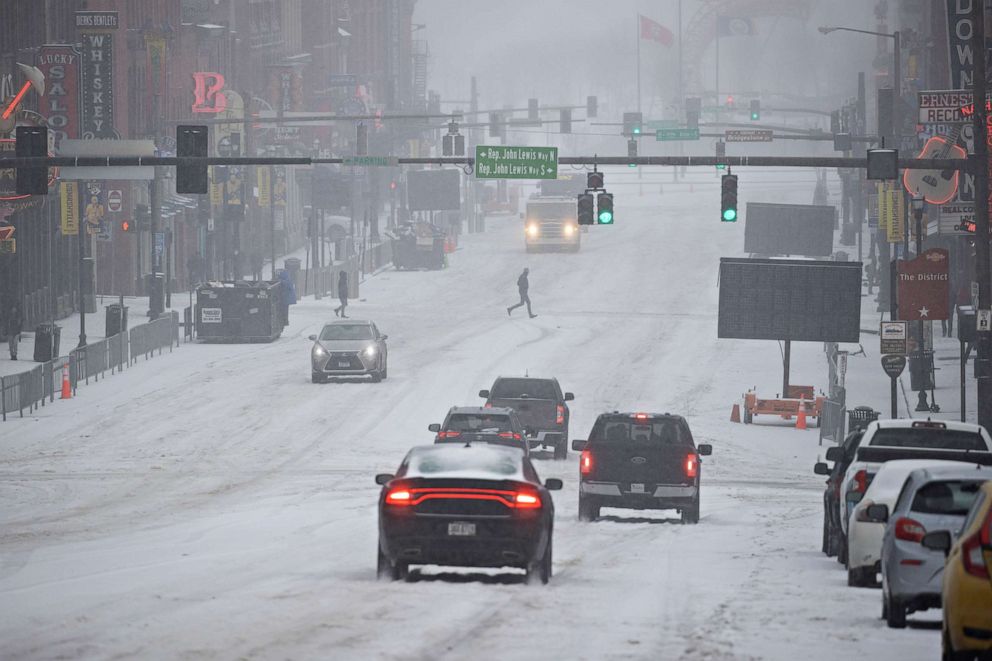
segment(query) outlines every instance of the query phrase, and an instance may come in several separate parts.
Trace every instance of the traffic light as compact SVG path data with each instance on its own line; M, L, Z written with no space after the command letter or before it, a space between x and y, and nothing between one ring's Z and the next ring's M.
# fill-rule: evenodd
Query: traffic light
M629 137L639 135L642 131L643 115L639 112L625 112L623 115L623 127L622 134Z
M752 121L756 121L760 120L760 100L756 99L752 99L750 102L750 118Z
M724 222L736 222L738 213L737 211L738 201L738 179L737 175L729 174L723 174L721 181L721 220Z
M729 110L734 108L734 98L731 94L726 97L726 106Z
M599 190L604 189L604 179L605 181L604 173L599 171L587 172L587 182L586 189Z
M638 147L637 140L633 138L629 138L627 143L628 157L635 158L638 156Z
M127 233L131 230L131 225L130 221L124 219L121 223L121 228L122 232Z
M594 202L593 195L589 193L578 194L577 207L578 211L577 216L579 225L594 225Z
M356 139L356 155L361 156L368 155L368 128L363 121L357 124Z
M48 139L48 127L22 126L17 126L15 136L15 157L47 157ZM15 184L15 190L18 195L46 195L48 191L48 167L42 166L28 168L20 167L16 169Z
M560 133L565 134L570 134L572 130L571 109L560 109Z
M602 225L608 225L613 224L614 220L613 198L613 194L604 192L597 195L597 224Z
M192 157L208 157L208 126L194 125L178 125L177 130L177 156L180 160L176 168L176 192L180 194L204 194L208 192L208 166L204 164L195 164L181 159Z
M134 222L131 228L140 231L148 231L150 228L150 211L148 206L144 204L136 204L134 212Z
M528 101L528 119L532 121L538 120L539 118L538 99L534 98L530 98Z
M726 157L726 143L720 140L715 143L715 150L716 158L720 159ZM727 164L718 162L716 166L718 170L719 169L725 169Z
M586 114L587 118L594 118L597 116L598 106L598 101L597 96L587 96Z

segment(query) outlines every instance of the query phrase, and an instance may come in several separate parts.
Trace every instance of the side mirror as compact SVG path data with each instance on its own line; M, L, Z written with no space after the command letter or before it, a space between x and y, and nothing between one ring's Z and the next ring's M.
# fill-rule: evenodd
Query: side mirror
M488 399L490 395L490 391L485 389L481 390L478 392L480 398L486 398Z
M573 439L571 444L572 450L577 451L581 451L585 450L588 442L587 440Z
M386 334L382 334L380 338L383 342L384 341L388 339L388 335Z
M825 457L827 461L836 462L843 459L843 448L838 446L834 446L827 449Z
M949 551L952 545L951 534L948 530L939 530L925 534L921 541L921 545L931 550L936 550L943 551L946 555Z
M829 475L831 471L827 463L823 462L817 462L814 466L814 473L818 475Z
M566 392L565 394L564 392L564 401L573 401L575 398L574 394L570 392Z
M428 425L428 430L436 433L440 431L441 427L442 426L438 423L432 423Z
M561 479L555 478L547 478L544 484L546 489L551 491L560 490L563 488L563 483Z
M309 335L308 338L311 341L315 341L317 340L317 336L315 335Z
M381 485L385 485L394 478L394 475L388 474L382 473L384 474L376 474L375 479L376 484Z
M869 520L870 521L878 523L887 523L889 516L889 510L887 505L883 504L873 504L867 507L866 513Z
M697 446L697 451L699 455L704 456L708 456L712 454L712 446L709 444L701 444Z

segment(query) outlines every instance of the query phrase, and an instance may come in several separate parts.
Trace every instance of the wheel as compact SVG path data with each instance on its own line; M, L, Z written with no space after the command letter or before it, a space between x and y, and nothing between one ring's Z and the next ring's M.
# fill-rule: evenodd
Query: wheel
M942 629L942 653L941 657L942 661L973 661L977 656L971 652L959 652L954 650L949 634L946 629Z
M836 557L839 552L840 542L838 533L832 526L828 525L828 547L826 553L828 557Z
M838 531L838 548L837 559L838 563L846 566L848 558L848 549L846 536L842 532Z
M699 521L699 514L700 508L699 499L698 496L689 507L683 509L681 513L683 524L697 524Z
M405 579L408 574L408 566L404 563L391 563L388 557L383 553L381 543L377 547L377 578L381 580L386 580L395 581Z
M883 615L889 628L894 628L901 629L906 627L906 607L900 600L893 598L883 592Z
M853 587L869 587L874 583L875 573L871 567L848 568L848 586Z
M579 508L578 517L580 521L595 521L599 516L600 507L580 494L579 499Z
M743 414L743 423L746 424L751 424L753 420L753 416L751 412L745 409L744 413Z
M828 527L827 518L825 513L822 530L821 552L829 557L830 543L830 537Z
M312 383L322 383L324 380L323 376L319 373L313 372L311 377L312 381Z
M386 380L388 376L388 364L384 363L382 368L381 375L382 380Z
M568 450L567 445L567 439L563 437L563 438L556 443L554 447L554 460L563 460L567 459Z
M553 557L552 530L549 528L547 542L545 552L539 560L528 568L527 573L527 580L532 583L539 579L541 584L548 584L551 578L553 570L552 563Z
M374 370L371 374L371 379L373 383L377 383L381 382L382 378L381 372L375 371Z

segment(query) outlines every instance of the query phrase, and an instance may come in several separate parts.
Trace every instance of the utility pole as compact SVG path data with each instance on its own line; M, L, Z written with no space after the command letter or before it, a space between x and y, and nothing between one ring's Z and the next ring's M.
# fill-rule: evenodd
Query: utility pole
M971 44L974 53L973 88L973 109L974 153L972 163L975 180L975 243L976 247L975 278L978 284L978 311L988 311L992 305L990 261L989 208L989 152L987 142L987 117L986 98L987 92L985 52L985 19L984 2L974 2L972 6L972 22L973 30ZM992 429L992 333L986 331L977 333L976 375L977 379L977 413L978 423Z
M150 256L151 278L147 281L146 288L149 298L149 319L156 320L162 311L162 301L159 295L158 285L161 268L161 256L158 250L157 237L160 227L161 211L160 188L159 184L160 176L159 167L154 167L153 179L149 183L150 248Z

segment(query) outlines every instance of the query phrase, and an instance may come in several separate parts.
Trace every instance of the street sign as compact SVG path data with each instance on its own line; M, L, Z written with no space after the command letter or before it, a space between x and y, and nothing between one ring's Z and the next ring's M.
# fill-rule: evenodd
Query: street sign
M119 213L122 209L123 204L122 191L115 189L108 190L107 205L108 212Z
M155 257L161 259L165 251L165 232L156 232L153 236L154 241L153 245Z
M735 142L739 143L746 142L769 142L773 141L773 131L764 129L752 129L750 130L726 130L725 135L725 142Z
M887 354L904 355L907 351L907 321L880 322L880 354Z
M897 265L897 286L898 318L905 320L936 320L949 318L949 266L948 250L940 248L934 248L925 251L918 257L911 260L898 260Z
M398 157L384 156L344 156L342 165L356 167L394 167L399 165Z
M475 173L476 179L557 179L558 175L558 151L557 147L496 146L476 145Z
M677 128L679 124L679 120L675 119L662 119L660 120L647 120L645 123L645 129L658 131L656 130L662 129Z
M992 310L984 309L980 309L976 311L976 331L981 332L988 332L992 331Z
M700 139L698 128L671 128L669 129L658 129L656 132L656 141L687 141Z
M881 362L883 369L888 376L893 379L898 378L906 367L906 357L903 355L883 355L881 358Z

